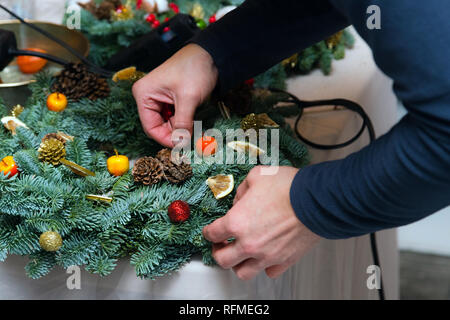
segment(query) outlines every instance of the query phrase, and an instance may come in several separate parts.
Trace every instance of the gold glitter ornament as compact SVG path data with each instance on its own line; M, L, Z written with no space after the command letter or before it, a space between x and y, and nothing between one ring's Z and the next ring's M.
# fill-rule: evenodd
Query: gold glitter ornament
M335 48L339 43L341 40L343 36L344 31L342 30L337 33L329 37L325 40L326 43L328 48L331 49Z
M51 138L43 141L40 145L38 151L39 153L38 157L40 161L46 162L55 165L55 166L60 164L60 160L65 157L66 153L65 147L64 143L59 140L55 138Z
M58 251L61 247L63 243L63 241L61 235L57 232L52 231L49 231L42 233L39 239L39 243L42 249L49 252L53 252Z
M204 9L203 8L199 3L195 3L189 14L197 20L200 19L204 19L205 15Z

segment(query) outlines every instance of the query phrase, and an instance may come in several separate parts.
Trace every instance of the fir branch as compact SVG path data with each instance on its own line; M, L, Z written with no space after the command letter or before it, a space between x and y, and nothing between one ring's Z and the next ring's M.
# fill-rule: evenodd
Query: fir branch
M38 151L29 149L30 150L21 150L15 153L14 155L14 159L18 166L20 171L29 174L38 175L42 174L42 168L37 156L37 152Z
M74 140L66 143L66 159L74 162L84 167L90 167L91 161L91 153L86 143L83 139L78 138L74 138Z
M30 130L26 128L22 127L18 127L16 130L16 135L14 136L17 140L17 142L21 144L25 149L36 149L40 146L40 141L36 135Z
M154 271L158 266L164 257L164 253L166 249L162 246L154 244L150 245L143 244L139 247L137 252L131 256L131 263L135 268L137 276L142 277L147 277L152 275Z
M56 263L55 254L50 252L40 251L41 252L34 253L29 256L30 261L25 267L26 274L32 279L37 279L42 277L48 274L52 270Z
M103 277L108 275L112 273L112 271L116 268L117 264L117 259L109 258L107 254L101 253L97 253L99 254L95 254L90 257L89 262L85 267L88 272L95 274L97 274Z
M188 246L178 246L174 247L166 247L164 254L164 259L162 259L158 265L153 266L149 272L142 276L145 278L154 279L165 275L169 275L173 272L178 270L190 260L192 255L194 252L193 248Z
M70 235L67 239L64 239L63 245L56 256L57 263L65 268L76 265L82 265L86 264L90 256L99 248L99 244L97 239L91 234L84 233L80 232L75 232Z
M10 254L25 255L30 254L34 252L40 251L39 238L35 232L28 227L21 225L17 225L15 232L10 233L7 243L7 249Z

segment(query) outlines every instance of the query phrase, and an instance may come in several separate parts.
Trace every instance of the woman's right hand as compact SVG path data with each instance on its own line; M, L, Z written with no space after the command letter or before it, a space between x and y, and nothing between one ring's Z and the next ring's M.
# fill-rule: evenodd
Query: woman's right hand
M189 44L174 55L160 66L143 78L135 83L133 87L133 94L137 103L140 119L145 133L162 145L173 148L176 143L172 139L172 132L176 129L186 129L192 134L194 114L196 109L211 93L215 87L218 79L218 71L210 54L198 45L194 44ZM174 106L175 110L174 116L165 122L161 114L164 104L170 104Z

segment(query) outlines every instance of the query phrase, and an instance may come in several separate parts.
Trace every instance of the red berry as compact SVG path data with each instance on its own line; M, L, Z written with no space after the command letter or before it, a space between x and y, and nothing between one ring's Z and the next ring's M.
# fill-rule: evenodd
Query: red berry
M179 12L179 7L174 3L170 3L169 6L174 12L178 14Z
M254 78L252 78L245 81L246 86L247 85L251 87L253 87L255 81Z
M170 31L170 27L165 27L163 30L164 33Z
M190 214L190 209L189 204L181 200L176 200L169 205L168 210L168 214L171 221L175 223L183 222L187 220L189 218Z
M160 21L157 20L153 22L152 27L153 28L158 28L160 25Z
M156 21L156 17L155 14L149 14L146 19L147 22L152 23Z
M164 20L164 22L168 22L170 20L169 17L166 17Z
M142 5L143 0L137 0L136 5L137 9L140 9Z
M216 21L216 15L212 15L209 19L209 23L215 23Z
M163 119L163 120L167 122L173 116L175 112L174 106L170 104L163 104L162 109L160 113Z

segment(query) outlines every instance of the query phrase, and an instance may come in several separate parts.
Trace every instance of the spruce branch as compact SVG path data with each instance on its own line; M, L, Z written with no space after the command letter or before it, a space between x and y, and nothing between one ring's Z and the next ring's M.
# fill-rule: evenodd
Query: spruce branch
M41 251L32 254L31 253L29 257L30 261L25 267L26 274L32 279L38 279L48 274L53 268L56 265L55 254L50 252Z

